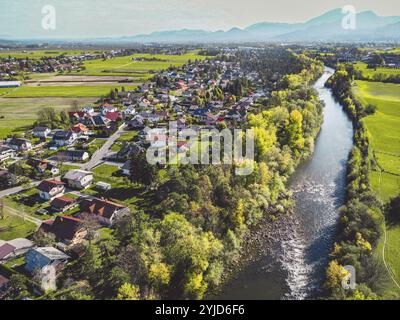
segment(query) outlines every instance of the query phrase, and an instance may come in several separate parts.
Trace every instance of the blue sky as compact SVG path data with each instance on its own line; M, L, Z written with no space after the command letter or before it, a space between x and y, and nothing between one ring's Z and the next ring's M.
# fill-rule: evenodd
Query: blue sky
M75 38L132 35L166 30L187 28L194 29L217 30L221 29L226 30L232 27L245 27L251 24L262 21L281 22L301 22L319 15L329 10L351 4L359 11L372 10L381 15L400 15L400 1L396 0L289 0L194 0L0 0L0 37L27 38L54 37ZM56 30L44 30L41 25L42 19L41 9L45 5L53 5L56 10Z

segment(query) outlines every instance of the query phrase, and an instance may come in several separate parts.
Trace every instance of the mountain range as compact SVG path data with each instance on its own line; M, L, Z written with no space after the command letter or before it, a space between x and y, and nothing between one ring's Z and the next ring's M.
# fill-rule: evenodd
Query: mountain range
M372 11L364 11L356 14L356 29L344 29L342 26L342 21L345 15L341 9L335 9L303 23L286 23L262 22L251 25L246 28L242 29L236 27L226 31L221 30L215 31L211 31L188 29L165 31L118 38L120 41L139 42L175 42L179 43L198 42L252 42L259 41L282 42L311 42L319 41L324 42L357 41L361 42L374 41L400 41L400 16L379 16Z

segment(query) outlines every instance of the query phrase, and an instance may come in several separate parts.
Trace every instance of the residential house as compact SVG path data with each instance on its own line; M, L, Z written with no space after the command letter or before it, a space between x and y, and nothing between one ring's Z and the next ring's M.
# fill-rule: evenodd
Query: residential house
M72 145L77 139L77 135L75 132L71 131L58 130L60 131L56 131L53 137L53 141L55 145L59 147L68 146Z
M95 112L94 107L90 106L86 106L82 108L82 112L86 113L84 114L93 115Z
M112 226L117 219L122 216L130 212L129 208L124 206L107 200L103 198L101 199L95 198L93 199L86 199L81 202L81 212L95 215L98 219L100 223L108 226Z
M62 269L68 261L70 257L61 251L53 247L41 247L37 248L33 248L29 250L25 258L25 268L29 273L34 274L37 270L41 271L46 267L51 266L55 268L57 272Z
M80 123L79 123L75 125L71 128L71 131L78 135L76 136L87 135L89 131L89 130L84 124Z
M73 150L66 150L57 153L56 158L60 161L80 162L83 162L89 159L89 153L85 151Z
M44 200L48 201L52 200L57 197L59 197L63 195L65 191L65 183L57 180L44 180L39 184L37 188L39 191L39 197Z
M157 123L162 120L162 117L161 117L154 113L143 112L139 114L143 119L148 121L148 122L153 124Z
M143 100L139 102L138 106L143 109L147 109L151 104L151 102L149 100L145 99L143 99Z
M44 221L40 227L40 230L43 230L45 232L54 234L56 240L69 245L73 245L81 243L87 235L87 231L83 226L83 220L68 216L57 216L55 220Z
M121 117L120 113L117 111L113 112L108 112L105 116L105 118L112 122L115 122L122 118Z
M97 116L93 116L90 118L89 118L87 123L89 127L96 128L108 128L109 126L110 120L102 116L98 115Z
M16 239L11 240L7 241L4 241L0 243L0 261L4 261L6 260L15 258L24 255L28 250L34 246L33 242L27 239L23 238L18 238Z
M158 121L163 121L168 120L170 116L168 111L156 111L155 114L159 119Z
M136 114L136 110L135 110L134 106L130 106L126 107L123 111L124 118L125 117L127 117L132 116Z
M127 125L129 129L134 130L140 130L144 128L145 126L144 122L144 118L140 116L135 116L135 118L126 122L126 126Z
M9 147L4 146L0 146L0 162L1 162L8 159L15 157L16 154L14 149L13 149Z
M56 211L57 212L64 212L69 210L76 206L78 203L76 199L67 197L66 196L62 196L52 200L50 204L52 210Z
M40 174L44 174L48 173L52 175L57 175L60 171L57 166L48 161L44 161L35 159L28 159L27 164L34 168L35 171Z
M104 116L108 115L106 114L112 112L117 112L118 110L118 108L109 104L105 104L101 106L100 109L102 115Z
M13 149L17 151L27 151L32 149L32 145L30 141L26 139L20 138L13 138L8 142L8 146Z
M96 190L99 190L104 192L110 190L111 188L111 184L105 182L99 181L98 183L97 181L95 188L96 186Z
M69 116L71 124L72 123L80 123L78 122L84 123L88 120L87 119L91 117L91 115L86 113L82 111L71 111L73 112L69 112Z
M199 109L195 109L192 113L193 117L194 117L200 120L206 120L208 112L209 114L210 112L211 111L207 108L197 108Z
M93 180L93 173L88 171L74 169L69 171L64 175L63 180L66 181L67 185L72 188L77 189L81 189L88 188L91 184Z
M40 127L35 127L32 132L32 135L35 137L45 139L48 137L51 132L51 129L47 127L42 127L38 126Z
M243 115L240 111L235 109L231 109L225 116L225 119L229 120L233 120L240 121L243 119Z

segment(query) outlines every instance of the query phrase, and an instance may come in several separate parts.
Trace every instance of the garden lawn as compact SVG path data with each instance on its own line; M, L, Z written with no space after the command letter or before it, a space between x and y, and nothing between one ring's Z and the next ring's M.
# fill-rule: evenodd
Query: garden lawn
M102 196L106 198L111 199L124 204L131 208L133 210L135 210L138 201L144 202L144 195L145 191L140 187L132 183L129 178L120 174L120 169L116 166L105 164L103 164L92 170L94 174L94 178L95 182L102 181L111 184L112 188L111 190L105 192L97 191L94 185L84 193L89 193L98 197Z
M11 215L7 213L7 208L5 208L5 215L4 219L0 219L0 240L4 240L6 241L11 240L17 238L23 238L27 237L33 233L36 229L36 225L17 216Z

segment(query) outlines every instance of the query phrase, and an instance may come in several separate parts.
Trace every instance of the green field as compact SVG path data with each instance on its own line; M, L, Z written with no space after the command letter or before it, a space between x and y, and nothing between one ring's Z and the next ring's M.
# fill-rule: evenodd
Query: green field
M54 73L28 74L30 81L19 88L8 88L0 89L0 139L4 138L11 134L25 131L37 120L37 112L44 107L53 107L58 110L66 110L71 107L72 99L77 100L82 106L89 99L91 104L99 98L109 93L111 89L124 87L128 90L135 89L137 85L151 77L153 73L167 68L172 65L177 66L185 64L188 60L205 59L204 55L199 57L194 51L183 55L163 55L137 54L105 60L100 59L85 61L86 70L76 73L58 75ZM65 50L61 49L53 50L39 50L8 52L0 52L0 57L6 57L11 56L21 58L28 57L33 59L45 56L57 56L61 54L74 55L82 54L82 50ZM103 80L108 83L94 82L92 76L120 76L129 77L134 83L121 84L116 80ZM132 61L136 57L153 57L166 61ZM78 84L70 81L73 75L81 75L82 79ZM85 50L85 52L102 52L93 50Z
M389 68L379 67L375 69L369 69L367 68L367 64L363 62L359 62L354 65L356 69L361 71L364 77L371 79L373 79L374 75L379 74L381 74L385 76L396 75L400 75L400 69Z
M369 104L373 104L377 106L377 110L375 114L365 118L365 123L370 135L370 143L376 159L383 172L382 176L380 177L379 169L371 174L371 182L374 189L383 201L387 201L391 197L400 194L400 85L394 84L387 84L376 82L356 81L356 85L354 88L354 92L363 105Z
M5 209L5 217L2 219L0 219L0 240L11 240L17 238L23 238L28 236L33 233L36 229L36 225L21 218L11 215L7 214L7 209Z
M33 124L37 119L37 113L41 108L48 107L53 107L57 113L63 110L68 110L74 101L78 101L80 105L91 104L97 100L97 98L18 98L0 98L0 139L4 139L9 135L21 132L26 132Z
M41 86L37 87L27 86L23 86L3 96L7 98L28 98L51 97L63 97L70 98L75 97L79 98L84 97L99 97L105 95L109 93L111 89L118 88L116 89L121 90L122 86L118 85L100 85L98 86ZM124 86L126 90L133 90L138 86L132 85Z
M370 142L374 157L380 167L370 170L370 182L372 188L382 202L387 203L391 198L400 194L400 85L375 82L357 81L354 90L357 98L364 106L368 104L373 104L377 106L376 113L365 118L365 124L370 135ZM387 265L397 282L400 283L400 226L394 227L386 226L387 240L385 248L385 258ZM396 285L392 279L385 288L384 298L394 298L399 296L400 290ZM383 236L374 254L376 254L382 257L384 242Z
M85 61L84 64L86 70L80 72L77 74L96 75L126 75L142 77L150 77L149 73L152 71L159 71L167 68L172 65L175 66L179 66L185 64L190 60L194 61L196 59L205 59L205 57L198 55L194 52L181 55L164 55L138 54L122 57L117 57L112 59L104 60L101 59ZM164 60L167 61L133 61L133 59L138 57L153 58Z
M10 56L12 57L19 58L24 58L28 57L31 59L35 59L43 57L54 57L62 55L62 54L70 56L74 56L82 54L83 52L88 53L96 52L100 53L103 51L93 50L71 50L49 49L47 50L30 50L8 51L0 51L0 58L6 58Z
M13 91L14 90L16 89L13 88L0 88L0 96L3 96Z
M400 226L396 226L387 228L387 239L385 249L385 258L387 265L391 272L396 282L400 285L400 245L399 247L400 239ZM394 299L398 298L400 294L400 290L394 282L393 280L390 280L384 290L383 295L385 299ZM375 254L382 257L383 253L384 237L382 237Z

